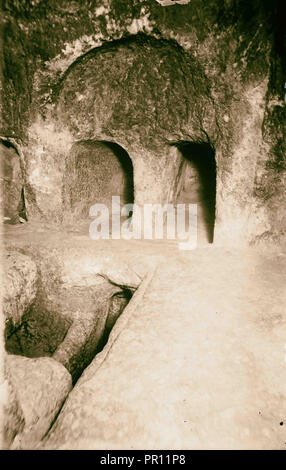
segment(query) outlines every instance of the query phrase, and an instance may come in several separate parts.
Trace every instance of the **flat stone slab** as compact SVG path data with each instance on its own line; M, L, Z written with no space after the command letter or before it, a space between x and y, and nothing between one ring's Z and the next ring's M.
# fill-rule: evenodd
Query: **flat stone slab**
M285 354L286 320L284 308L286 300L285 282L286 262L285 253L259 254L252 250L234 252L212 248L179 254L149 272L115 326L104 349L85 371L70 394L55 424L41 447L48 449L286 449L286 373Z

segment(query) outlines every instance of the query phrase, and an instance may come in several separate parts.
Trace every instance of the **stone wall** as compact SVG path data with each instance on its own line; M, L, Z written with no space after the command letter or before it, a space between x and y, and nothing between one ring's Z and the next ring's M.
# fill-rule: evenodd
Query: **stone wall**
M2 26L5 42L3 51L2 114L0 135L17 143L23 155L26 205L29 219L48 218L61 223L65 211L64 194L65 168L75 142L86 140L115 142L127 151L133 163L135 202L175 202L177 176L181 161L172 144L184 141L209 144L214 148L217 166L217 180L215 242L237 244L285 240L285 103L284 99L285 49L280 2L232 0L194 0L187 4L163 7L153 0L106 0L99 3L93 0L50 2L39 0L13 1L5 0L3 7Z

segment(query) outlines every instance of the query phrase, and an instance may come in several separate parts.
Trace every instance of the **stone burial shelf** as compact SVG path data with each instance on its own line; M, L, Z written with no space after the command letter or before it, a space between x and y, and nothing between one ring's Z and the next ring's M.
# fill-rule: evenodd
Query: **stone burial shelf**
M235 251L209 246L190 252L180 252L174 243L155 243L111 241L94 242L84 235L69 234L62 241L60 232L50 233L48 242L45 233L25 233L25 243L17 233L10 238L6 272L9 280L6 294L8 369L9 384L17 394L8 411L7 435L13 449L92 449L149 448L153 449L248 448L284 448L285 434L283 423L286 410L285 383L285 286L286 253L263 253L255 248ZM17 306L18 317L11 317L11 287L13 298L21 299ZM34 383L39 406L31 409L30 394ZM46 381L53 389L53 395L46 390ZM26 297L18 294L25 288Z

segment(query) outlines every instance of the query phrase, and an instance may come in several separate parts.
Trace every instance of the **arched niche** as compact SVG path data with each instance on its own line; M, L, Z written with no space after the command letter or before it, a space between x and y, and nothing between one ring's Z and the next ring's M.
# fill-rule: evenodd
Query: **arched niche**
M88 140L74 143L66 162L64 178L64 187L65 215L74 219L80 220L87 219L89 215L90 207L95 204L105 204L110 210L112 202L112 196L120 196L121 206L134 202L133 164L126 150L118 144L113 142Z

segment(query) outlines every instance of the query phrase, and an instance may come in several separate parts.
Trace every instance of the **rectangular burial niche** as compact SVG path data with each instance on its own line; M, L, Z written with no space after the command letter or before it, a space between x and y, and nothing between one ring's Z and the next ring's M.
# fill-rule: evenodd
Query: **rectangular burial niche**
M175 144L182 157L182 161L179 170L177 186L177 203L192 204L197 204L198 208L198 234L199 238L204 239L208 243L213 243L215 222L216 198L216 163L214 150L210 144L204 143L196 143L184 141Z
M66 162L64 181L65 207L65 218L80 221L88 220L90 207L96 204L105 204L111 211L112 196L120 196L121 206L134 203L134 192L133 165L131 159L125 149L116 143L104 141L81 141L74 143Z
M48 299L45 278L41 279L36 299L26 310L20 321L16 324L10 319L6 320L4 338L5 336L5 349L9 354L31 358L52 357L66 367L72 377L74 384L93 359L104 347L108 341L111 332L117 320L121 315L131 299L136 289L128 286L118 285L110 281L108 277L99 275L104 281L97 286L79 287L74 286L69 289L60 289L52 302Z

